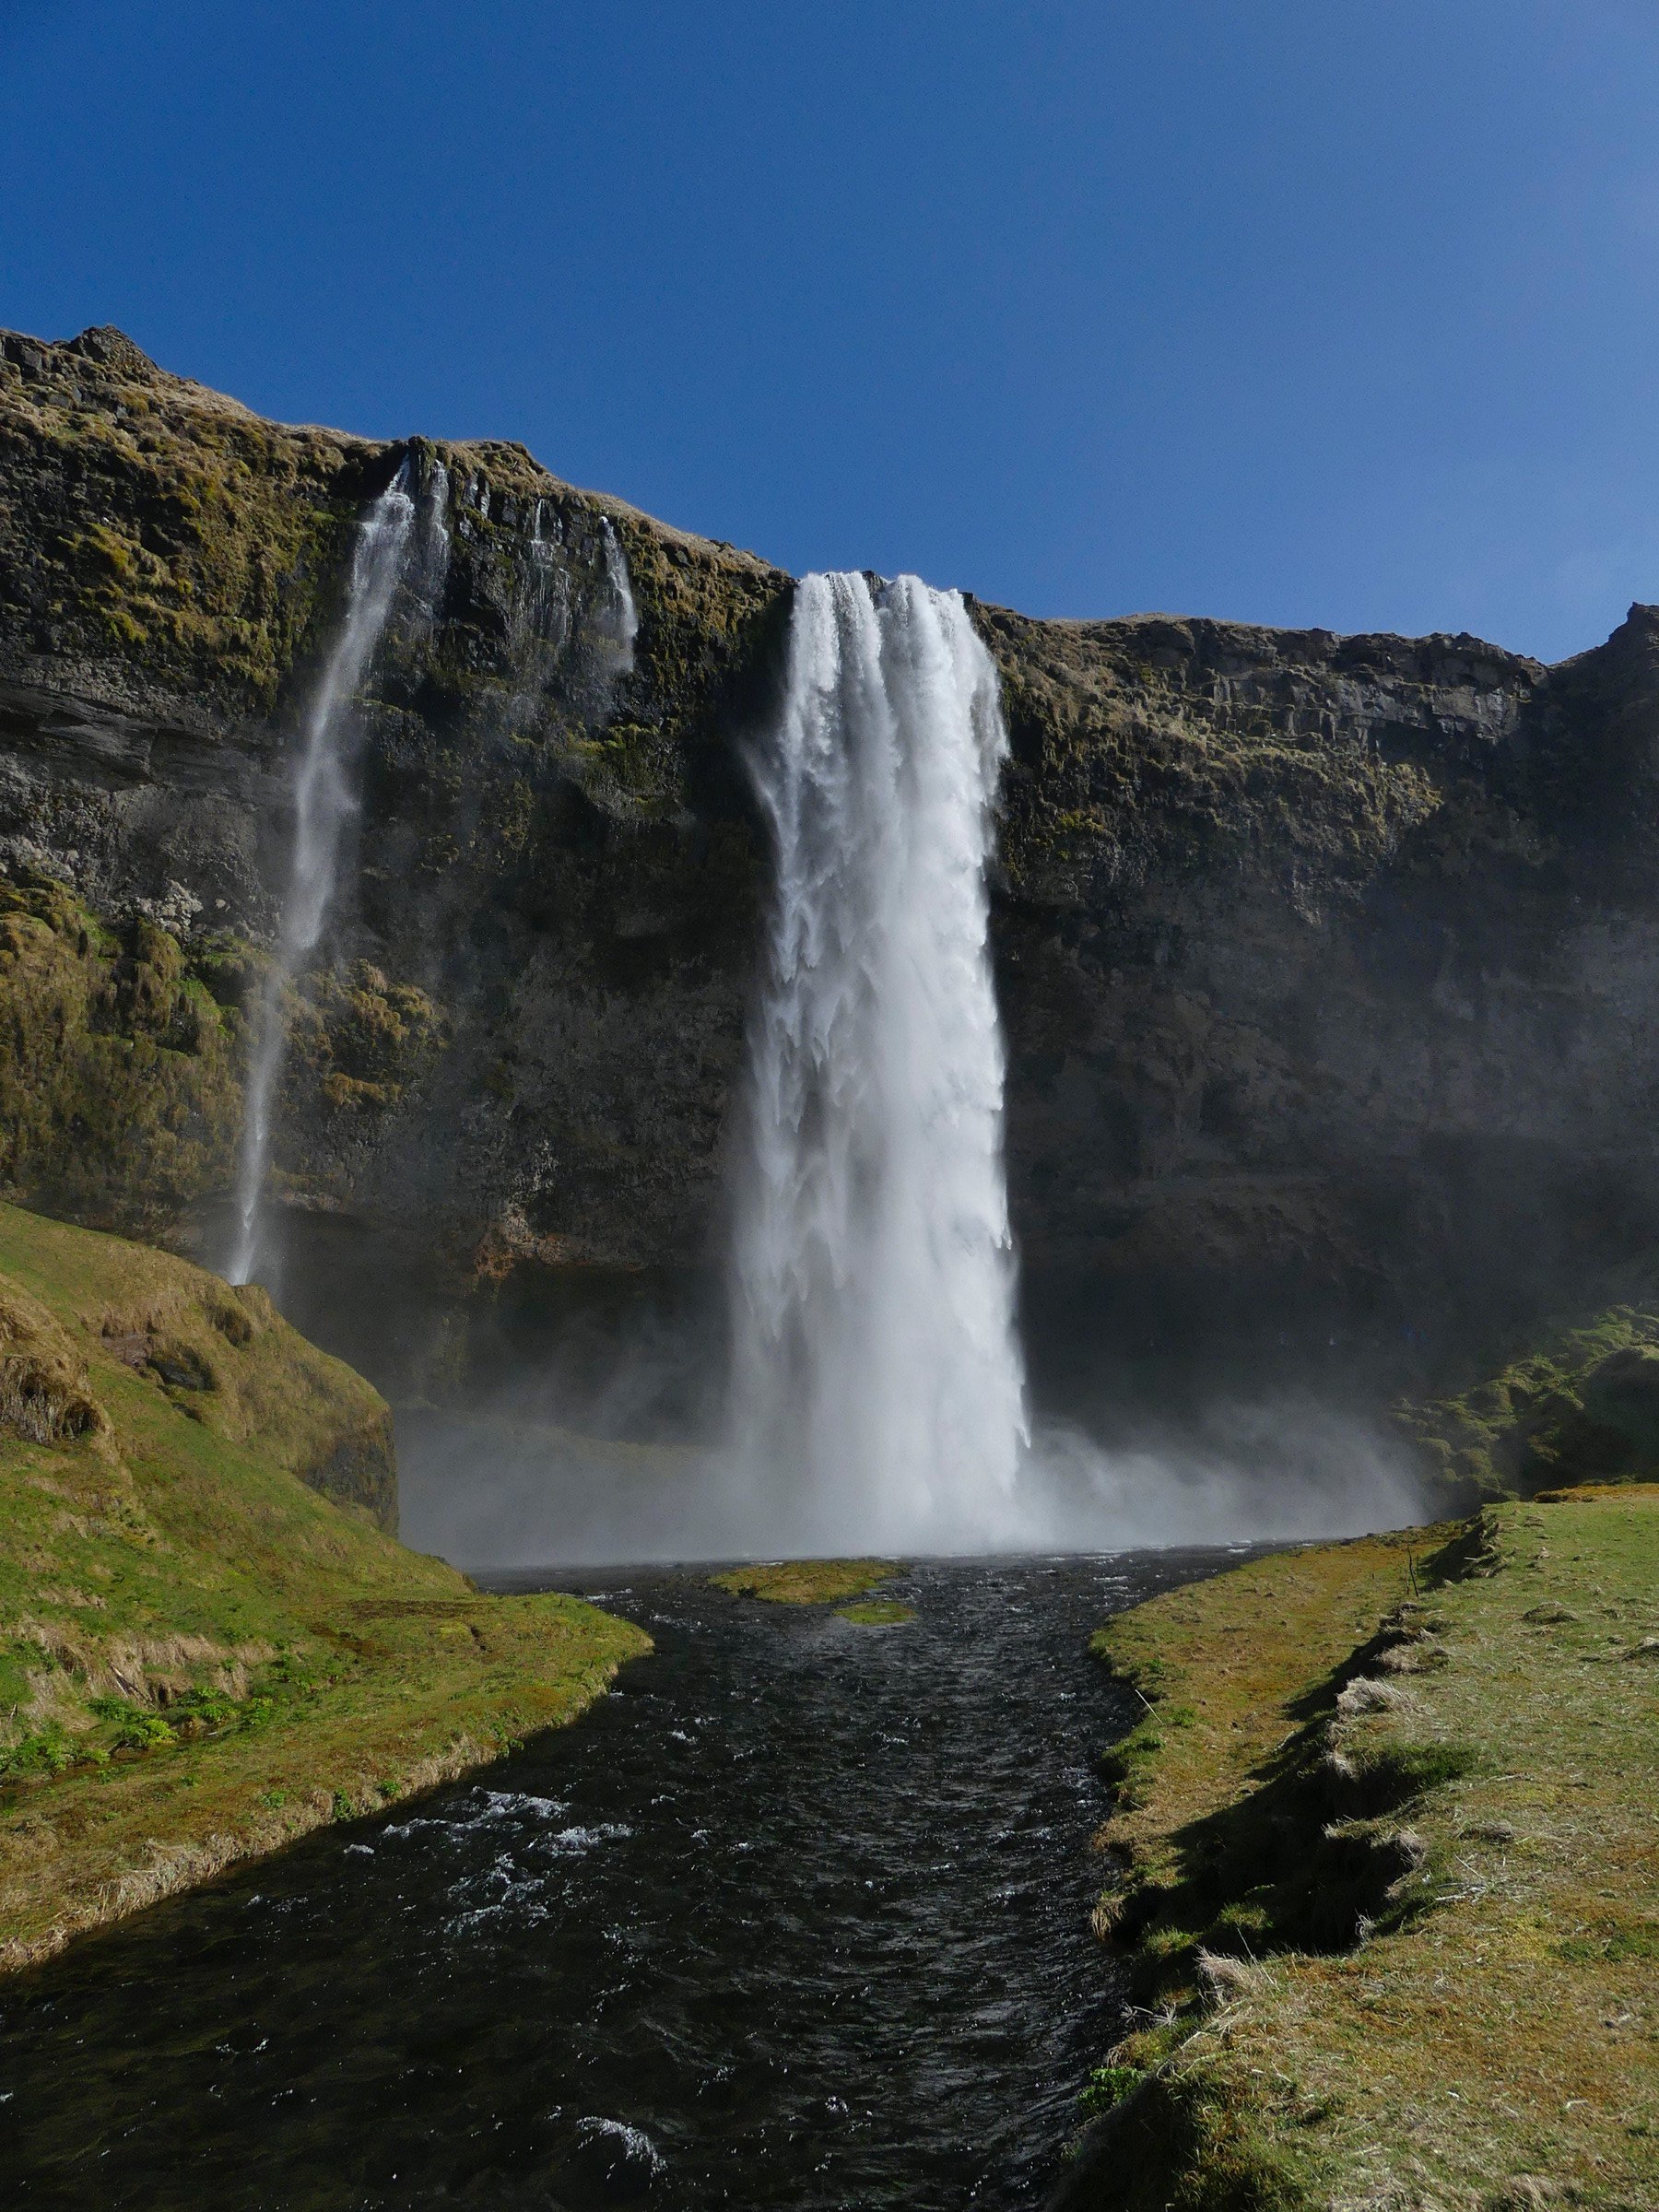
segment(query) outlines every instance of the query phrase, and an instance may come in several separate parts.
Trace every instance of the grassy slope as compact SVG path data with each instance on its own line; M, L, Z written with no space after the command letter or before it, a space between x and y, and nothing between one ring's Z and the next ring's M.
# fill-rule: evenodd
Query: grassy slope
M0 1206L0 1965L53 1949L66 1936L320 1824L464 1770L531 1730L571 1718L647 1640L635 1629L566 1597L488 1598L443 1563L407 1552L361 1512L331 1504L297 1477L334 1440L384 1421L377 1394L281 1324L259 1291L233 1292L205 1273L152 1251Z
M1589 2206L1659 2205L1659 1489L1629 1488L1489 1509L1429 1565L1419 1533L1287 1555L1148 1603L1101 1631L1100 1651L1155 1709L1119 1752L1120 1810L1102 1837L1122 1870L1098 1917L1128 1954L1142 2022L1097 2077L1098 2125L1072 2183L1074 2203L1105 2206L1528 2206L1555 2192Z

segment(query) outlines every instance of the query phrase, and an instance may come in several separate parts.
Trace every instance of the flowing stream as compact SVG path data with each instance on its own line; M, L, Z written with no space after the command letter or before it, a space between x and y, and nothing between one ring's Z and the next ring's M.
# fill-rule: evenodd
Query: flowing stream
M1215 1553L922 1564L895 1585L917 1616L900 1627L860 1628L830 1613L735 1601L691 1574L616 1574L604 1601L645 1624L657 1643L576 1726L544 1736L469 1783L314 1838L195 1895L171 1900L0 1988L0 2151L11 2204L57 2212L413 2212L424 2206L547 2212L631 2203L678 2212L723 2206L831 2212L1040 2206L1060 2168L1088 2069L1122 2028L1115 1974L1087 1926L1101 1875L1088 1841L1104 1810L1095 1756L1134 1716L1086 1649L1104 1613L1231 1560Z
M1003 1158L1003 1049L986 947L992 803L1006 747L994 668L958 595L904 576L875 592L862 574L808 576L794 595L783 712L774 741L754 756L754 779L773 831L777 869L766 972L750 1042L747 1143L737 1178L733 1252L734 1436L748 1471L755 1545L813 1550L853 1543L975 1551L1018 1539L1015 1488L1026 1429Z
M277 937L254 1010L236 1193L235 1243L226 1273L232 1284L248 1283L261 1264L264 1202L270 1166L272 1118L287 1046L286 994L303 959L316 948L335 893L343 832L355 801L347 771L352 709L358 688L386 626L417 516L406 460L358 526L343 618L321 674L307 718L294 790L295 815L289 874Z

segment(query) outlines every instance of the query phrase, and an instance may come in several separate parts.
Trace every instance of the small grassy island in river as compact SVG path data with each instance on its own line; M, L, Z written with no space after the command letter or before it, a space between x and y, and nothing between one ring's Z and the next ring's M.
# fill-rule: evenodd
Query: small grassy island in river
M330 1820L376 1807L490 1759L517 1738L577 1713L648 1640L633 1626L562 1595L488 1597L447 1564L406 1550L384 1527L393 1497L389 1414L375 1391L280 1321L261 1289L236 1289L171 1256L0 1206L0 1967L22 1964L88 1928Z
M875 1559L806 1560L758 1564L724 1571L710 1578L712 1584L737 1595L782 1604L832 1606L841 1618L864 1626L895 1626L914 1618L913 1608L898 1600L867 1595L903 1571L896 1561Z
M1108 1624L1096 1648L1147 1704L1142 1721L1111 1756L1118 1806L1101 1838L1115 1875L1096 1912L1099 1931L1127 1956L1136 2026L1098 2071L1088 2100L1095 2112L1065 2202L1102 2207L1531 2206L1552 2201L1625 2209L1659 2204L1659 1487L1629 1484L1492 1506L1462 1528L1418 1531L1284 1554L1154 1599Z

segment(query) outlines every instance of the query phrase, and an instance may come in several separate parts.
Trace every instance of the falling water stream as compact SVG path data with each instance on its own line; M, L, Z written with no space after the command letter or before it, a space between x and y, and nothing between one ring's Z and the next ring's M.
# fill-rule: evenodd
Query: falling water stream
M249 1282L261 1264L264 1203L270 1165L273 1112L287 1046L286 994L303 959L317 947L335 894L343 832L355 803L347 771L355 694L386 626L417 516L406 459L391 485L376 499L358 526L344 615L311 702L294 787L294 823L289 876L276 944L254 1009L236 1194L235 1244L226 1272L232 1283Z
M632 673L639 622L625 552L608 516L601 522L606 575L610 599L606 623L616 655L616 674L622 675Z
M965 1550L1006 1544L1018 1533L1015 1488L1026 1426L1003 1160L1003 1050L986 946L992 802L1006 746L994 667L959 596L904 576L875 592L862 574L808 576L794 596L783 712L774 741L755 755L754 775L776 842L776 883L766 972L751 1037L746 1148L735 1194L733 1433L748 1472L755 1541L761 1546L905 1545Z

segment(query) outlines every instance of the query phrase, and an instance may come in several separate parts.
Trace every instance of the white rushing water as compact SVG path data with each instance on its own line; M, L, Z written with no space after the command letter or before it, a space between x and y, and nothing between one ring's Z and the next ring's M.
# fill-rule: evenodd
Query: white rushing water
M264 1204L270 1162L272 1116L287 1044L285 994L301 961L317 945L335 888L342 834L356 802L347 773L351 716L356 692L389 618L417 515L406 461L393 483L374 502L359 525L344 616L310 705L295 784L295 817L289 876L276 947L254 1009L237 1187L236 1242L226 1275L233 1284L250 1281L260 1265ZM432 504L435 532L443 533L441 486ZM446 534L439 551L447 554Z
M1014 1492L1027 1430L1003 1159L1004 1055L986 947L991 810L1006 743L994 666L958 595L905 577L874 594L861 574L808 576L795 594L782 724L753 771L777 844L777 878L762 999L751 1030L747 1151L738 1176L733 1255L734 1434L754 1545L896 1545L959 1550L1008 1542L1020 1533Z

